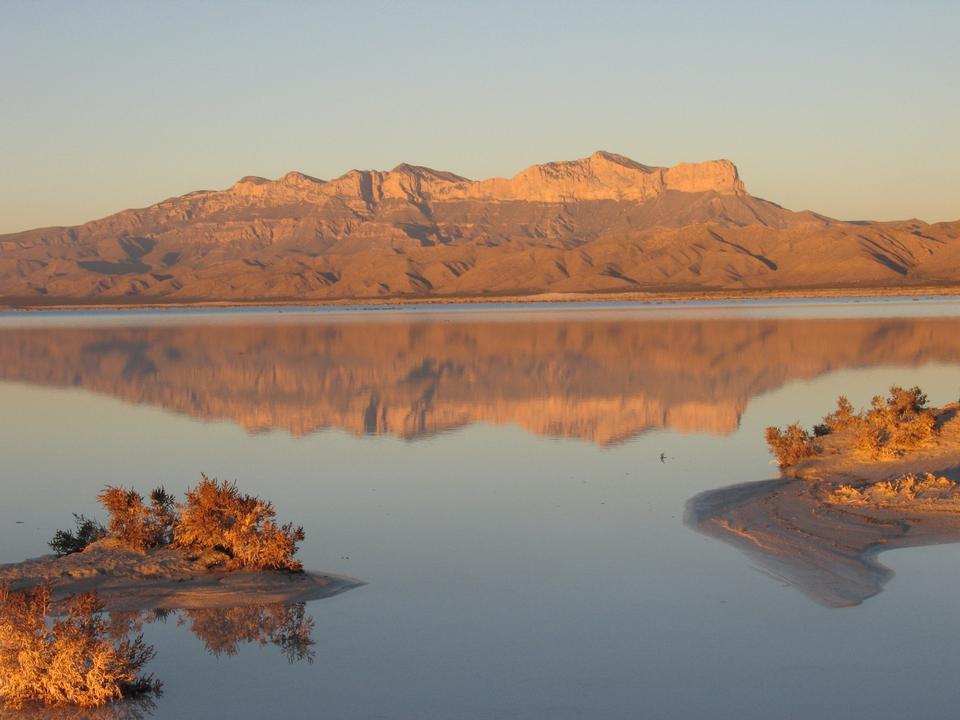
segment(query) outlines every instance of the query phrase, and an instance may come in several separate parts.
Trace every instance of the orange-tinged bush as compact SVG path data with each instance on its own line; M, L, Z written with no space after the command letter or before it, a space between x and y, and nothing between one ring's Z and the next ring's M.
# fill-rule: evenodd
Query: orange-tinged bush
M837 409L833 412L824 417L824 421L823 425L831 432L838 432L853 427L858 424L860 420L848 398L841 395L837 401Z
M160 684L140 671L154 656L153 648L143 642L142 637L111 639L103 614L103 608L94 593L78 595L69 604L66 616L49 621L51 614L51 589L41 586L29 590L14 592L0 586L0 702L16 707L31 703L93 707L134 695L160 691Z
M814 436L818 438L845 430L853 430L856 449L877 459L889 459L932 443L938 434L935 410L926 407L927 397L918 387L907 389L897 386L892 386L888 397L876 396L872 399L870 410L855 412L852 405L845 396L839 396L836 410L824 417L823 423L814 426ZM784 430L774 427L767 428L765 437L781 468L792 465L818 452L819 447L809 433L795 422Z
M143 552L170 544L211 555L208 567L224 564L233 568L272 569L300 572L303 566L293 558L304 535L303 527L276 523L273 505L255 496L240 493L234 483L219 482L202 475L201 483L187 492L185 504L179 506L162 487L153 491L148 505L136 490L108 485L98 498L111 515L106 533L99 525L77 516L77 534L59 530L50 545L60 554L82 550L90 542L106 535L133 549Z
M934 411L926 407L927 398L918 387L907 389L895 386L890 388L890 395L886 398L879 396L872 398L870 410L860 414L856 425L856 444L858 449L878 458L890 458L931 443L937 435L936 418Z
M279 569L299 571L303 568L293 557L297 550L297 543L304 539L304 528L287 524L280 526L275 521L275 512L271 503L250 495L241 494L234 483L220 482L203 475L201 482L186 493L186 503L179 506L180 516L174 531L174 541L178 546L200 551L212 549L228 554L235 566L254 569Z
M815 449L813 445L813 437L797 423L793 423L784 430L776 427L767 427L765 437L768 445L776 457L780 468L794 465L802 460L815 454Z
M161 487L154 490L151 494L150 505L145 504L143 497L134 490L108 485L97 498L110 514L108 526L109 535L133 549L143 551L171 543L174 525L177 519L174 499Z

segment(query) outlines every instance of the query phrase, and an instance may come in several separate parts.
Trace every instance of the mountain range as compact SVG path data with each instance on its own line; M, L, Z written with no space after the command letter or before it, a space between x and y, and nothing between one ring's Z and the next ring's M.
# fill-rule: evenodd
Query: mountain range
M509 179L470 180L452 173L404 163L389 171L351 171L329 182L293 171L276 180L246 176L226 190L193 192L73 227L54 227L0 235L0 301L10 305L365 300L413 298L456 299L554 294L685 293L708 291L894 288L960 285L960 223L840 221L810 211L794 212L749 194L735 166L727 159L654 168L602 150L587 158L532 166Z

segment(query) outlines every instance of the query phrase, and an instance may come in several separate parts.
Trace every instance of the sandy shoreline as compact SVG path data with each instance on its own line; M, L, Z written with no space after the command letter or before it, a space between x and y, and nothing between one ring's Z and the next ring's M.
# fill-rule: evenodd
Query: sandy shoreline
M852 431L823 437L821 453L788 469L780 479L741 484L701 493L687 502L685 522L696 530L738 548L767 573L826 607L851 607L880 592L894 572L877 561L878 554L891 549L960 542L960 421L956 404L940 410L941 432L935 443L890 461L873 461L854 454ZM912 473L919 477L931 472L940 483L932 489L901 493L889 492L889 485Z
M402 296L384 298L306 299L206 300L167 301L160 299L147 299L134 303L123 297L101 302L90 302L85 300L40 302L35 299L12 298L0 299L0 311L126 310L173 309L291 308L331 307L338 308L390 309L399 306L427 306L548 303L552 304L625 302L643 304L706 302L731 302L746 300L819 299L943 297L960 297L960 285L936 285L900 287L835 287L788 289L702 290L652 292L602 293L548 293L516 295L420 297Z
M311 572L292 573L277 571L237 571L205 567L203 558L193 559L184 551L169 546L144 553L124 548L110 539L91 544L85 551L60 557L49 555L13 564L0 565L0 583L8 583L12 590L21 590L45 583L52 587L54 602L60 602L75 594L96 590L106 610L113 611L229 608L250 605L292 604L331 597L364 584L350 577Z

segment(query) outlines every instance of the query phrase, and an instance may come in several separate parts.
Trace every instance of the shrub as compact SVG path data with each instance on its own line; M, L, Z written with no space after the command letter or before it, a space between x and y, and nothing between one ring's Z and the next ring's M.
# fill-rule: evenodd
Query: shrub
M857 425L861 418L855 413L852 405L846 396L841 395L837 401L837 409L833 412L824 417L824 421L823 425L827 428L829 432L836 432L844 430Z
M286 524L279 527L275 521L275 512L271 503L250 495L241 494L234 483L220 482L203 475L201 482L186 493L186 503L180 507L180 517L174 532L174 541L178 546L200 551L212 549L228 554L235 566L254 569L283 569L297 572L303 569L301 564L292 558L297 550L297 543L304 539L304 528Z
M890 388L890 395L886 398L879 396L872 398L870 410L861 414L856 436L857 449L879 458L888 458L900 455L904 452L929 444L937 435L935 411L925 407L928 399L918 387L907 389L895 386Z
M154 490L151 494L150 506L146 505L142 496L134 490L108 485L97 498L110 514L108 527L110 536L132 549L144 551L172 542L173 529L176 519L176 511L174 499L161 487Z
M201 482L187 493L185 505L178 505L162 487L151 492L149 505L136 490L108 485L98 497L110 516L107 530L95 522L76 514L77 532L59 531L49 545L60 555L81 550L94 540L108 536L131 548L142 552L171 544L210 555L208 567L224 564L234 567L257 569L279 569L298 572L303 568L293 557L304 537L304 528L277 524L273 504L253 496L240 493L235 484L213 480L203 475Z
M94 707L127 697L160 691L160 684L150 676L141 674L141 670L154 656L153 648L143 642L142 636L111 640L103 616L103 609L94 592L79 595L70 600L65 617L50 620L52 595L49 587L41 586L28 590L15 592L0 586L0 702L19 708L28 703Z
M166 545L172 543L175 525L178 521L178 515L175 497L166 492L165 487L161 486L154 489L150 494L151 506L150 510L155 536L158 540L158 545Z
M872 399L869 411L856 413L845 395L838 398L836 410L825 417L823 423L814 427L814 433L817 437L844 430L853 430L855 434L855 446L858 450L875 458L891 458L931 442L937 434L935 412L926 407L927 397L918 387L907 389L897 386L892 386L888 397L877 396Z
M842 504L856 504L873 503L881 506L902 503L911 503L919 499L933 501L952 498L957 489L957 483L944 476L937 476L931 473L909 473L890 480L885 480L859 488L848 485L842 485L826 495L827 502Z
M812 436L798 424L794 423L788 426L785 430L775 427L767 427L765 436L768 445L776 457L778 463L781 468L793 465L802 460L815 454L815 449L812 443Z
M107 531L98 521L87 518L81 514L74 513L75 531L63 530L57 530L53 538L48 544L58 557L83 551L90 544L107 536Z

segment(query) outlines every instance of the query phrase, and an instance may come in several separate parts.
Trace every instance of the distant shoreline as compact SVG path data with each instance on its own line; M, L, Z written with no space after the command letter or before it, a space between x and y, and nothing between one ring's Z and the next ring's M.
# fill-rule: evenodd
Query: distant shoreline
M949 297L960 297L960 285L935 286L851 288L845 287L793 289L699 290L664 292L582 293L548 293L478 296L402 296L387 298L302 299L208 300L181 300L145 299L141 302L132 302L127 298L117 298L107 302L91 302L85 299L52 301L48 303L18 298L0 300L0 311L10 312L179 309L221 309L261 308L364 307L372 310L394 308L398 306L425 306L507 304L521 305L539 303L563 305L569 303L595 303L680 304L692 302L800 299L815 299Z

